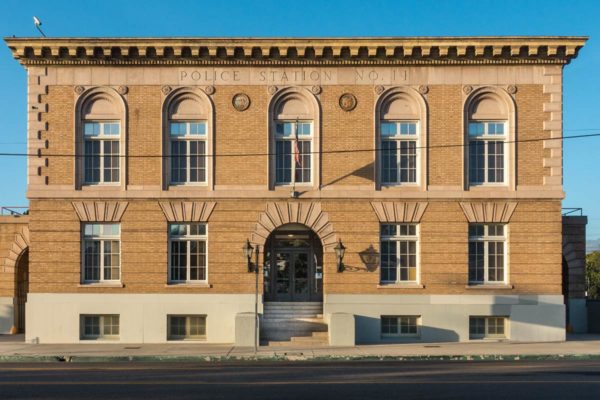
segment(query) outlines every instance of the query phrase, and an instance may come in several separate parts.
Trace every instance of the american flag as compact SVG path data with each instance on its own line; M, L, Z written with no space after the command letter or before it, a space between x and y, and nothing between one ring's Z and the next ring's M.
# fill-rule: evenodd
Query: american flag
M302 161L300 153L298 135L298 121L296 121L295 128L294 149L293 148L294 153L296 166L301 167L302 167Z

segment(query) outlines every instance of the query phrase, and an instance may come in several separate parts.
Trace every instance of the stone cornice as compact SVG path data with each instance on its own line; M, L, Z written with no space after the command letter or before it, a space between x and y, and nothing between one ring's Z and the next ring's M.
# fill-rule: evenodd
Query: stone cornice
M4 38L14 57L23 65L248 65L361 65L470 64L565 64L575 57L586 41L588 37L540 36L525 37L507 36L503 37L390 37L368 38Z

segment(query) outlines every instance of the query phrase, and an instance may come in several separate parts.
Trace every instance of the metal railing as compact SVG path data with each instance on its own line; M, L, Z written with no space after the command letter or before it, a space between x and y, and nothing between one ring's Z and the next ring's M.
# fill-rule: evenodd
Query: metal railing
M562 208L562 216L583 216L583 213L582 208Z
M10 216L15 216L28 215L29 211L29 207L25 206L3 206L1 207L0 208L0 215L5 216L3 215Z

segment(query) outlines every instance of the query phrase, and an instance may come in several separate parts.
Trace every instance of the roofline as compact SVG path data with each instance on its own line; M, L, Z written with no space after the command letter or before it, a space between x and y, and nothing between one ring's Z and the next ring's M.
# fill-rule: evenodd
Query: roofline
M566 64L575 57L588 40L588 36L460 36L454 37L445 36L441 37L219 37L116 37L18 38L10 37L4 39L16 59L25 65L74 64L116 64L125 65L148 64L215 64L275 64L279 65L314 64L487 64L529 64L533 63L550 64Z

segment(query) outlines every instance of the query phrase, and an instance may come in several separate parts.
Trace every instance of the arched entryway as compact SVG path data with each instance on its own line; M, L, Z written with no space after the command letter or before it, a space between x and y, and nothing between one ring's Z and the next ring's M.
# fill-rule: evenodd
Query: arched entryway
M319 237L305 225L296 223L290 223L281 226L271 232L264 246L264 302L323 302L323 248Z
M25 333L25 307L27 299L27 295L29 288L29 252L26 248L18 259L16 264L15 279L14 286L15 284L14 313L14 327L15 333Z

